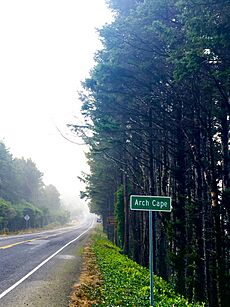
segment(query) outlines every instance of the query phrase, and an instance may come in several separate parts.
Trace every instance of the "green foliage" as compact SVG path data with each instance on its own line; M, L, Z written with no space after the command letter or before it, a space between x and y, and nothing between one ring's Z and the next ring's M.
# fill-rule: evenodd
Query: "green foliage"
M12 206L16 212L16 216L13 218L9 224L9 228L11 231L15 231L26 228L26 226L32 228L38 228L43 226L43 220L44 218L42 210L41 210L32 204L28 202L18 202L20 203L16 203L12 204ZM27 224L24 218L25 215L29 215L30 219Z
M13 164L12 156L9 151L6 147L3 142L0 141L0 197L1 197L9 201L13 201L16 197L15 192L16 188L16 184L14 180L15 174Z
M99 31L103 47L95 56L96 63L89 78L83 83L82 112L86 120L87 132L81 130L83 138L89 146L88 160L91 172L86 181L87 187L84 193L91 201L91 210L103 216L104 228L115 235L117 230L105 224L106 216L116 214L118 222L122 220L120 202L114 206L114 194L123 183L125 190L125 208L129 195L129 190L125 188L130 185L132 193L168 195L173 196L173 210L169 219L158 214L156 224L158 252L155 269L163 276L174 281L176 290L193 301L197 300L205 301L211 306L224 305L229 295L229 253L228 244L230 224L229 199L230 176L229 151L229 129L230 107L229 100L230 62L229 58L230 40L230 2L226 0L221 1L199 0L154 0L136 1L108 0L109 4L116 12L114 21ZM145 214L131 213L126 209L125 240L128 253L140 263L148 264L148 221ZM216 196L216 210L211 210L211 198L214 192ZM118 227L119 242L122 236L122 229ZM167 261L170 254L172 262Z
M108 5L109 3L110 8L121 13L122 14L128 14L130 10L134 8L138 3L142 2L142 0L107 0Z
M9 222L16 216L16 212L14 208L11 206L10 202L5 201L4 199L0 199L0 230L4 230L8 225Z
M61 205L60 202L60 194L56 188L56 187L52 185L47 185L49 186L45 186L41 191L39 203L40 206L45 208L54 209L59 209Z
M114 181L112 176L110 175L116 173L116 166L110 161L102 154L99 154L95 149L89 156L88 154L89 163L91 170L90 175L85 175L84 179L87 184L86 191L81 193L81 196L90 199L90 203L89 204L91 212L95 213L99 215L103 216L105 211L108 211L107 207L111 207L111 210L113 210L114 200L114 195L115 191L113 185Z
M124 212L124 190L122 185L115 194L115 216L117 223L118 244L122 249L124 242L124 221L125 217Z
M149 306L149 271L124 255L120 254L120 249L107 240L106 240L104 236L98 235L94 239L93 249L96 254L98 263L101 271L103 280L102 301L98 306L127 306L140 307ZM175 306L179 307L190 306L204 306L204 304L191 304L183 297L175 293L172 287L161 278L154 276L154 289L155 307L170 307Z
M15 177L14 181L16 181L17 200L19 201L23 200L32 203L36 203L37 205L40 201L44 185L43 181L42 179L43 175L39 170L36 165L31 159L27 159L21 158L22 159L14 158L13 163L15 171Z
M9 151L1 141L0 144L0 230L15 231L29 227L35 228L44 226L51 223L56 223L63 224L69 221L69 212L61 208L60 199L60 195L55 186L51 185L45 186L42 179L43 174L38 169L35 163L31 159L17 158L13 159L13 158ZM28 214L30 217L29 221L26 223L23 217Z

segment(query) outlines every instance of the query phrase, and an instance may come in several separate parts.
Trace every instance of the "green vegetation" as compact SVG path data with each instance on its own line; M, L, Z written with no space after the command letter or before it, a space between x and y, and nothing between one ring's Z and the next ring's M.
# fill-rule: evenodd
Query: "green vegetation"
M149 307L149 271L124 255L120 254L120 249L107 240L101 235L96 235L94 241L93 250L96 254L97 259L102 275L103 282L102 289L101 303L96 306L118 306ZM192 306L204 306L204 304L190 304L186 299L181 296L176 294L171 286L160 277L155 276L154 281L154 289L155 307L170 307L175 306L179 307Z
M115 196L115 216L117 224L117 230L118 246L123 247L124 241L124 218L125 218L124 214L123 193L124 195L123 188L122 186L116 193Z
M38 228L43 227L49 224L65 224L69 219L69 213L61 207L60 199L60 195L55 186L51 185L46 186L43 182L42 178L43 174L38 170L34 162L30 159L23 159L13 158L9 151L1 141L0 143L0 233L6 233L10 231L19 231L28 228ZM24 216L29 215L30 219L26 222Z
M72 126L73 130L84 139L89 148L87 156L90 169L90 174L83 174L83 179L86 183L86 188L81 195L89 199L91 211L101 215L105 232L112 241L122 245L123 252L142 266L148 266L148 213L139 211L134 212L129 209L129 195L156 195L172 197L172 214L160 213L154 214L155 235L153 244L155 257L154 268L155 273L173 284L176 291L193 302L201 301L212 307L228 307L230 299L230 251L229 247L230 227L230 157L229 153L230 135L230 0L106 0L115 13L111 24L106 24L99 32L103 48L95 55L95 66L91 69L90 76L83 82L80 96L85 124L79 123ZM108 224L108 217L116 217L117 225ZM120 214L123 206L124 217Z

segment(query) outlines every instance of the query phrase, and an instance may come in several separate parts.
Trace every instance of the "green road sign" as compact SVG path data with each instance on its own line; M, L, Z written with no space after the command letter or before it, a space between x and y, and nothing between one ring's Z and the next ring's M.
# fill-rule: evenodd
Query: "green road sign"
M172 208L171 207L171 197L159 196L149 196L135 195L131 195L130 200L130 209L133 210L139 210L154 211L158 211L171 212Z
M171 199L170 197L160 196L151 196L135 195L131 195L130 200L130 209L133 210L142 210L149 211L149 258L150 280L150 307L154 307L154 293L153 289L154 287L154 283L153 274L154 276L153 267L153 260L154 262L153 255L153 212L151 211L158 211L171 212L172 208L171 207Z

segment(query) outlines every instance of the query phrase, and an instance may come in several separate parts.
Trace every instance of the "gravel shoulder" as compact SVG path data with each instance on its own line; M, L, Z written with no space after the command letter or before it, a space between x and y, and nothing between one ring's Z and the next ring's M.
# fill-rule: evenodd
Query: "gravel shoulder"
M96 305L100 301L101 293L102 278L97 262L95 253L93 253L91 247L91 242L85 246L83 254L83 262L82 269L79 281L75 283L73 289L70 302L69 307L90 307Z

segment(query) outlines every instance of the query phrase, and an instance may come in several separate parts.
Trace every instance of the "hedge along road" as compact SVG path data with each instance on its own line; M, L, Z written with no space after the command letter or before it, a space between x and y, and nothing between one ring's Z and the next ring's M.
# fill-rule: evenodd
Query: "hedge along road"
M40 232L35 234L5 237L0 238L0 306L8 307L15 306L68 306L68 299L73 283L77 281L77 278L80 272L81 250L87 240L90 230L94 224L94 218L92 217L79 226L59 229L51 231Z

